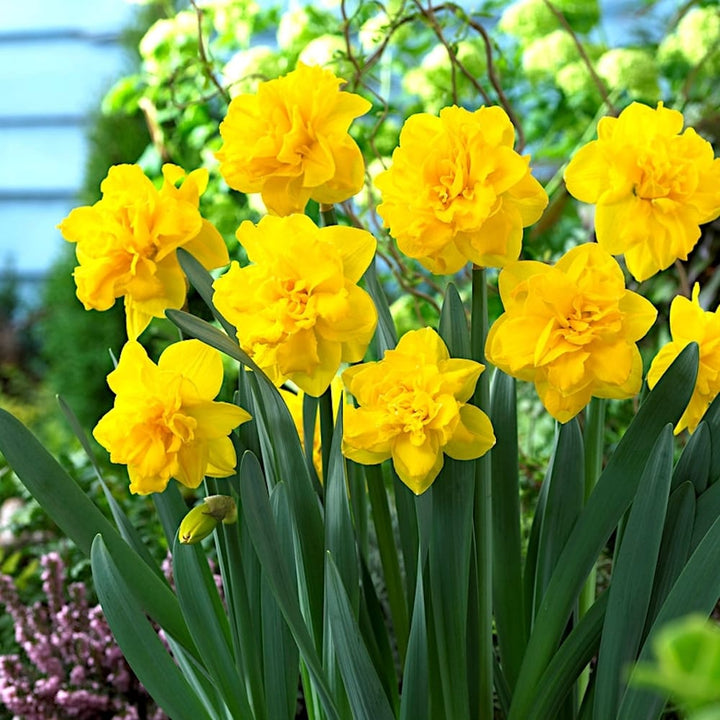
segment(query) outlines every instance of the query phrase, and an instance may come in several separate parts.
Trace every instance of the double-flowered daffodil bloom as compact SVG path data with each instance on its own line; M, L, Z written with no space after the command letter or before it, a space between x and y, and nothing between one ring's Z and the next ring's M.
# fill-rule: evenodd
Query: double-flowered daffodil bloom
M222 361L219 352L196 340L187 340L169 346L162 354L157 364L153 363L139 343L131 341L124 346L116 369L108 375L108 384L116 395L114 406L98 423L93 432L95 438L110 454L111 462L128 465L131 492L142 494L162 492L172 477L188 487L197 488L205 476L227 477L235 471L236 453L229 435L234 428L250 419L250 415L235 404L213 401L220 389L223 377Z
M308 395L319 396L327 389L342 362L357 362L362 360L377 324L377 314L371 298L357 283L373 259L377 243L371 234L361 229L336 226L319 228L307 216L294 214L286 217L265 216L257 226L247 220L239 227L237 236L252 264L244 267L233 261L228 272L214 282L214 302L220 313L236 327L239 344L277 385L289 378Z
M405 333L395 349L387 352L381 361L357 365L344 371L342 377L346 387L360 406L356 408L346 405L344 419L343 454L353 461L364 464L376 464L390 458L400 479L416 494L422 494L434 481L444 464L444 455L459 460L471 460L484 455L496 442L489 417L478 408L467 403L474 391L477 380L484 368L480 363L463 359L450 358L447 348L437 333L430 328Z
M328 70L299 63L295 70L282 77L261 83L256 94L241 94L232 99L226 117L219 127L224 143L217 156L220 161L220 171L230 187L245 193L260 193L269 212L280 215L302 212L309 198L324 203L336 203L348 199L360 190L364 181L364 162L359 148L348 132L351 122L368 111L372 105L360 96L338 89L344 82Z
M472 112L453 106L440 111L439 117L423 113L410 116L401 130L399 147L393 152L391 168L377 176L374 183L383 197L378 212L403 253L418 260L431 271L438 274L453 274L469 261L479 266L500 267L519 258L523 228L538 220L548 202L547 194L530 173L528 156L520 156L514 149L514 129L506 113L500 107L484 107Z
M594 396L604 398L629 398L639 391L642 380L642 359L635 343L645 335L655 320L657 312L653 305L641 296L625 289L623 272L614 258L594 243L586 243L570 250L553 266L533 261L521 261L505 267L499 275L499 288L505 311L491 327L486 344L487 359L507 373L519 379L534 382L541 400L552 417L563 423L574 417Z
M720 159L716 159L711 145L689 127L682 132L684 118L680 112L663 107L662 102L654 109L639 103L632 103L617 117L603 117L598 124L598 139L587 144L574 155L565 172L565 181L569 192L579 200L596 205L595 226L598 244L613 255L624 254L627 266L636 280L641 281L668 267L677 259L685 260L700 236L699 225L720 216Z
M199 169L187 174L176 165L166 164L163 168L164 184L159 191L137 165L120 165L112 167L101 185L102 197L96 204L75 209L58 225L65 239L76 244L76 255L79 264L74 273L78 297L87 309L108 310L118 297L124 297L128 339L135 340L154 317L163 317L166 309L182 307L186 299L187 283L176 257L176 249L181 247L188 251L208 270L229 263L228 252L222 237L211 223L201 217L198 208L199 197L207 187L207 170Z
M681 296L676 297L671 304L670 315L670 326L672 341L665 345L653 360L648 375L648 385L652 388L684 348L692 341L699 344L699 367L695 387L688 406L675 428L675 434L679 433L685 428L693 432L710 404L720 391L720 306L713 312L703 310L699 302L699 285L695 284L691 300Z

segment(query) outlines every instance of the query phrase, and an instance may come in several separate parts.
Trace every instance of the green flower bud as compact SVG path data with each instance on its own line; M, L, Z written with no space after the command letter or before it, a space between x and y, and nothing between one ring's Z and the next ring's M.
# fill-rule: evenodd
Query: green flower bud
M191 509L182 520L178 533L180 542L184 544L193 544L199 542L210 535L214 530L218 523L231 524L237 521L237 509L235 501L230 496L218 495L205 497L203 502Z

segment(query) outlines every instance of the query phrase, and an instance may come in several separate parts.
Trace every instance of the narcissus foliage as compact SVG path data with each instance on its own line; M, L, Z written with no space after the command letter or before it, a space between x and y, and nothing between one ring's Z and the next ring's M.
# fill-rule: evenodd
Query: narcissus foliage
M523 228L538 220L548 202L547 194L530 173L528 156L521 156L513 150L514 129L506 113L500 107L484 107L474 112L453 106L440 111L439 117L423 113L410 116L401 130L399 147L393 152L391 168L377 176L375 183L383 198L377 209L404 254L417 259L429 270L437 274L453 274L469 262L488 267L499 267L516 260L520 252Z
M479 408L468 404L484 366L474 361L449 357L447 348L437 333L430 328L405 333L395 349L387 352L381 361L357 365L344 371L342 378L347 389L357 400L359 407L345 406L343 452L346 457L363 464L376 464L390 458L400 479L416 494L421 494L431 485L443 467L445 455L458 460L471 460L483 455L496 443L490 419Z
M162 354L156 366L139 343L131 341L124 346L116 369L107 376L108 384L116 395L114 406L98 423L93 432L95 438L110 454L111 462L128 465L131 492L141 494L162 492L173 477L189 488L198 488L205 475L213 477L227 477L236 470L236 453L229 435L234 428L250 419L250 415L237 405L213 401L221 387L223 371L220 353L197 340L187 340L169 346Z
M220 171L230 187L245 193L260 193L269 212L280 215L303 212L309 198L322 203L336 203L348 199L360 190L364 181L364 162L359 148L348 132L351 122L368 111L372 104L358 95L340 90L343 81L328 70L299 63L296 69L284 76L260 84L256 94L239 94L231 101L226 117L219 127L224 143L217 156L220 161Z
M371 298L357 283L373 259L377 243L371 234L361 229L336 226L318 228L309 217L297 214L286 217L266 216L256 225L246 220L236 233L252 264L244 267L233 261L228 272L214 282L214 303L223 316L235 325L240 345L277 385L290 378L302 391L318 397L327 389L342 362L358 362L362 360L377 324L377 313Z
M620 113L619 117L604 117L598 124L598 139L587 144L574 155L565 172L565 181L569 192L579 200L596 205L595 226L598 243L613 255L624 254L628 270L640 282L668 267L677 259L686 260L701 234L699 226L720 216L720 159L715 159L712 146L691 128L683 129L683 117L680 112L666 108L660 102L656 109L634 102Z
M124 297L128 339L135 340L155 317L163 317L166 309L182 307L186 299L187 282L176 257L176 248L182 247L189 252L207 269L221 267L229 262L228 252L222 237L209 221L202 218L198 209L199 197L207 187L208 173L202 168L187 174L179 167L167 163L162 169L165 182L159 191L137 165L118 165L111 168L101 186L102 199L93 205L76 208L58 226L66 240L77 243L76 253L79 264L74 273L78 297L87 309L108 310L118 297Z
M534 383L541 400L550 414L563 424L574 417L594 396L606 398L629 398L639 391L642 379L642 359L635 343L645 335L655 320L657 311L647 299L626 289L622 270L616 261L595 243L586 243L570 250L553 266L533 261L521 261L505 267L499 275L499 288L505 311L491 327L486 344L486 357L496 366L516 378Z
M710 404L720 391L720 307L713 312L703 310L699 302L699 285L695 284L692 294L692 300L678 295L672 302L670 312L670 327L672 340L662 348L652 362L648 375L648 386L652 388L683 349L692 341L699 344L699 368L694 391L687 408L675 428L676 434L686 428L693 433Z

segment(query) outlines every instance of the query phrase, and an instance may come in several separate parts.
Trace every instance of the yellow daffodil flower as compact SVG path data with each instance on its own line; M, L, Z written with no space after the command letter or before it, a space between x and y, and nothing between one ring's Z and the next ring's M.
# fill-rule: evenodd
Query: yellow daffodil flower
M364 464L376 464L390 458L400 479L416 494L421 494L431 485L443 467L445 454L457 460L471 460L483 455L496 443L489 417L478 408L468 404L484 366L474 361L450 358L447 348L437 333L430 328L405 333L395 349L387 352L382 361L366 363L349 368L342 375L346 388L357 400L359 407L346 406L344 420L343 453L353 461Z
M234 428L250 419L248 412L233 404L213 401L221 387L223 371L220 353L197 340L187 340L169 346L162 354L157 364L153 363L139 343L131 341L124 346L116 369L107 376L108 384L116 395L114 406L98 423L93 432L95 438L110 454L110 461L127 465L130 479L130 491L139 494L162 492L172 476L190 489L198 487L204 476L227 477L235 471L236 453L229 434Z
M639 391L642 379L642 359L635 343L646 334L656 318L657 311L649 301L625 288L623 272L615 259L595 243L587 243L571 249L553 266L533 261L521 261L505 267L499 275L499 288L505 311L491 327L486 344L487 359L507 373L519 379L534 382L539 396L549 413L561 423L569 421L595 396L605 398L629 398Z
M713 312L703 310L699 302L699 285L695 283L691 300L678 295L672 302L670 312L670 327L672 340L662 348L652 362L647 378L649 387L653 387L683 349L691 342L699 343L699 368L694 391L687 408L675 428L676 435L686 428L692 433L700 422L707 408L720 391L720 306Z
M219 127L224 144L216 155L220 162L220 171L230 187L245 193L260 193L269 212L278 215L302 213L309 198L324 203L336 203L348 199L360 190L364 181L364 163L359 147L347 132L352 120L366 113L372 107L369 102L356 94L340 91L339 86L343 84L331 71L298 63L297 68L286 75L260 84L256 94L240 94L231 101L226 117Z
M598 124L598 138L581 148L571 160L565 172L565 181L569 192L580 201L596 205L595 226L598 244L613 255L624 254L628 270L640 282L668 267L677 259L685 260L701 235L699 226L720 216L720 159L715 159L712 146L689 127L682 132L683 117L680 112L663 107L662 102L654 109L640 103L632 103L616 117L603 117Z
M306 216L297 214L284 217L266 216L256 225L246 220L236 233L252 264L242 268L234 261L228 272L214 282L214 302L220 313L236 327L240 345L278 386L287 378L311 396L319 396L327 389L342 362L359 362L363 357L376 327L377 315L372 298L356 285L374 257L376 242L371 233L355 228L332 226L320 229Z
M523 229L539 219L548 202L547 194L530 173L528 156L521 156L513 150L514 129L506 113L500 107L484 107L474 112L453 106L440 111L439 117L423 113L409 116L400 134L400 143L393 153L391 168L377 176L374 183L383 197L378 212L403 253L418 260L433 273L453 274L469 261L481 266L499 267L516 260L520 253Z
M217 268L230 262L223 238L209 221L203 219L198 210L199 197L206 187L209 174L202 168L186 175L178 166L167 164L163 166L164 185L158 191L137 165L118 165L111 168L101 186L102 198L95 204L74 209L58 226L65 239L75 243L78 263L74 273L78 297L87 309L108 310L118 297L124 297L128 338L135 341L154 317L163 317L165 309L182 307L186 299L187 283L176 257L175 249L182 247L189 252L207 269Z

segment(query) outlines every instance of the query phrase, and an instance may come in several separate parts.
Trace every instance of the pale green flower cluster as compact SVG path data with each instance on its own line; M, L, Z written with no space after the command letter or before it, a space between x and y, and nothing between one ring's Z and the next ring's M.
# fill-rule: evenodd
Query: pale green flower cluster
M578 58L578 51L574 41L568 32L562 29L558 29L548 34L531 41L525 48L522 55L522 66L530 78L556 74L559 69Z
M439 44L423 57L419 67L410 69L403 77L402 84L405 92L418 95L425 105L427 112L435 112L448 103L451 96L452 80L451 65L447 50L443 45ZM461 40L455 48L456 56L468 71L479 81L487 74L486 52L484 42L479 37L472 40ZM476 94L469 79L461 71L456 71L455 79L459 97L463 97L469 94Z
M334 16L330 13L313 7L299 6L282 14L276 33L277 44L281 50L291 52L298 52L313 40L335 29L337 24Z
M354 70L352 63L348 60L346 40L342 35L325 34L310 41L301 51L298 60L307 65L315 65L332 70L334 74L341 78L346 79L352 77Z
M658 49L658 57L660 62L669 64L678 60L682 60L693 65L703 62L710 63L714 66L720 63L720 8L716 5L703 7L693 7L680 20L675 31L667 36L660 45Z
M643 49L633 48L613 48L602 55L596 65L596 70L599 76L606 82L610 89L627 90L633 98L654 102L660 98L660 90L658 82L658 67L654 56L649 52Z
M222 75L224 86L228 88L231 97L244 93L255 93L260 83L279 76L283 71L284 58L268 45L257 45L234 54L223 68Z
M560 22L544 0L518 0L507 7L503 13L498 24L499 29L525 43L548 34L560 27ZM575 32L586 32L598 22L600 15L599 6L597 0L555 0L553 4L556 9L562 13Z

